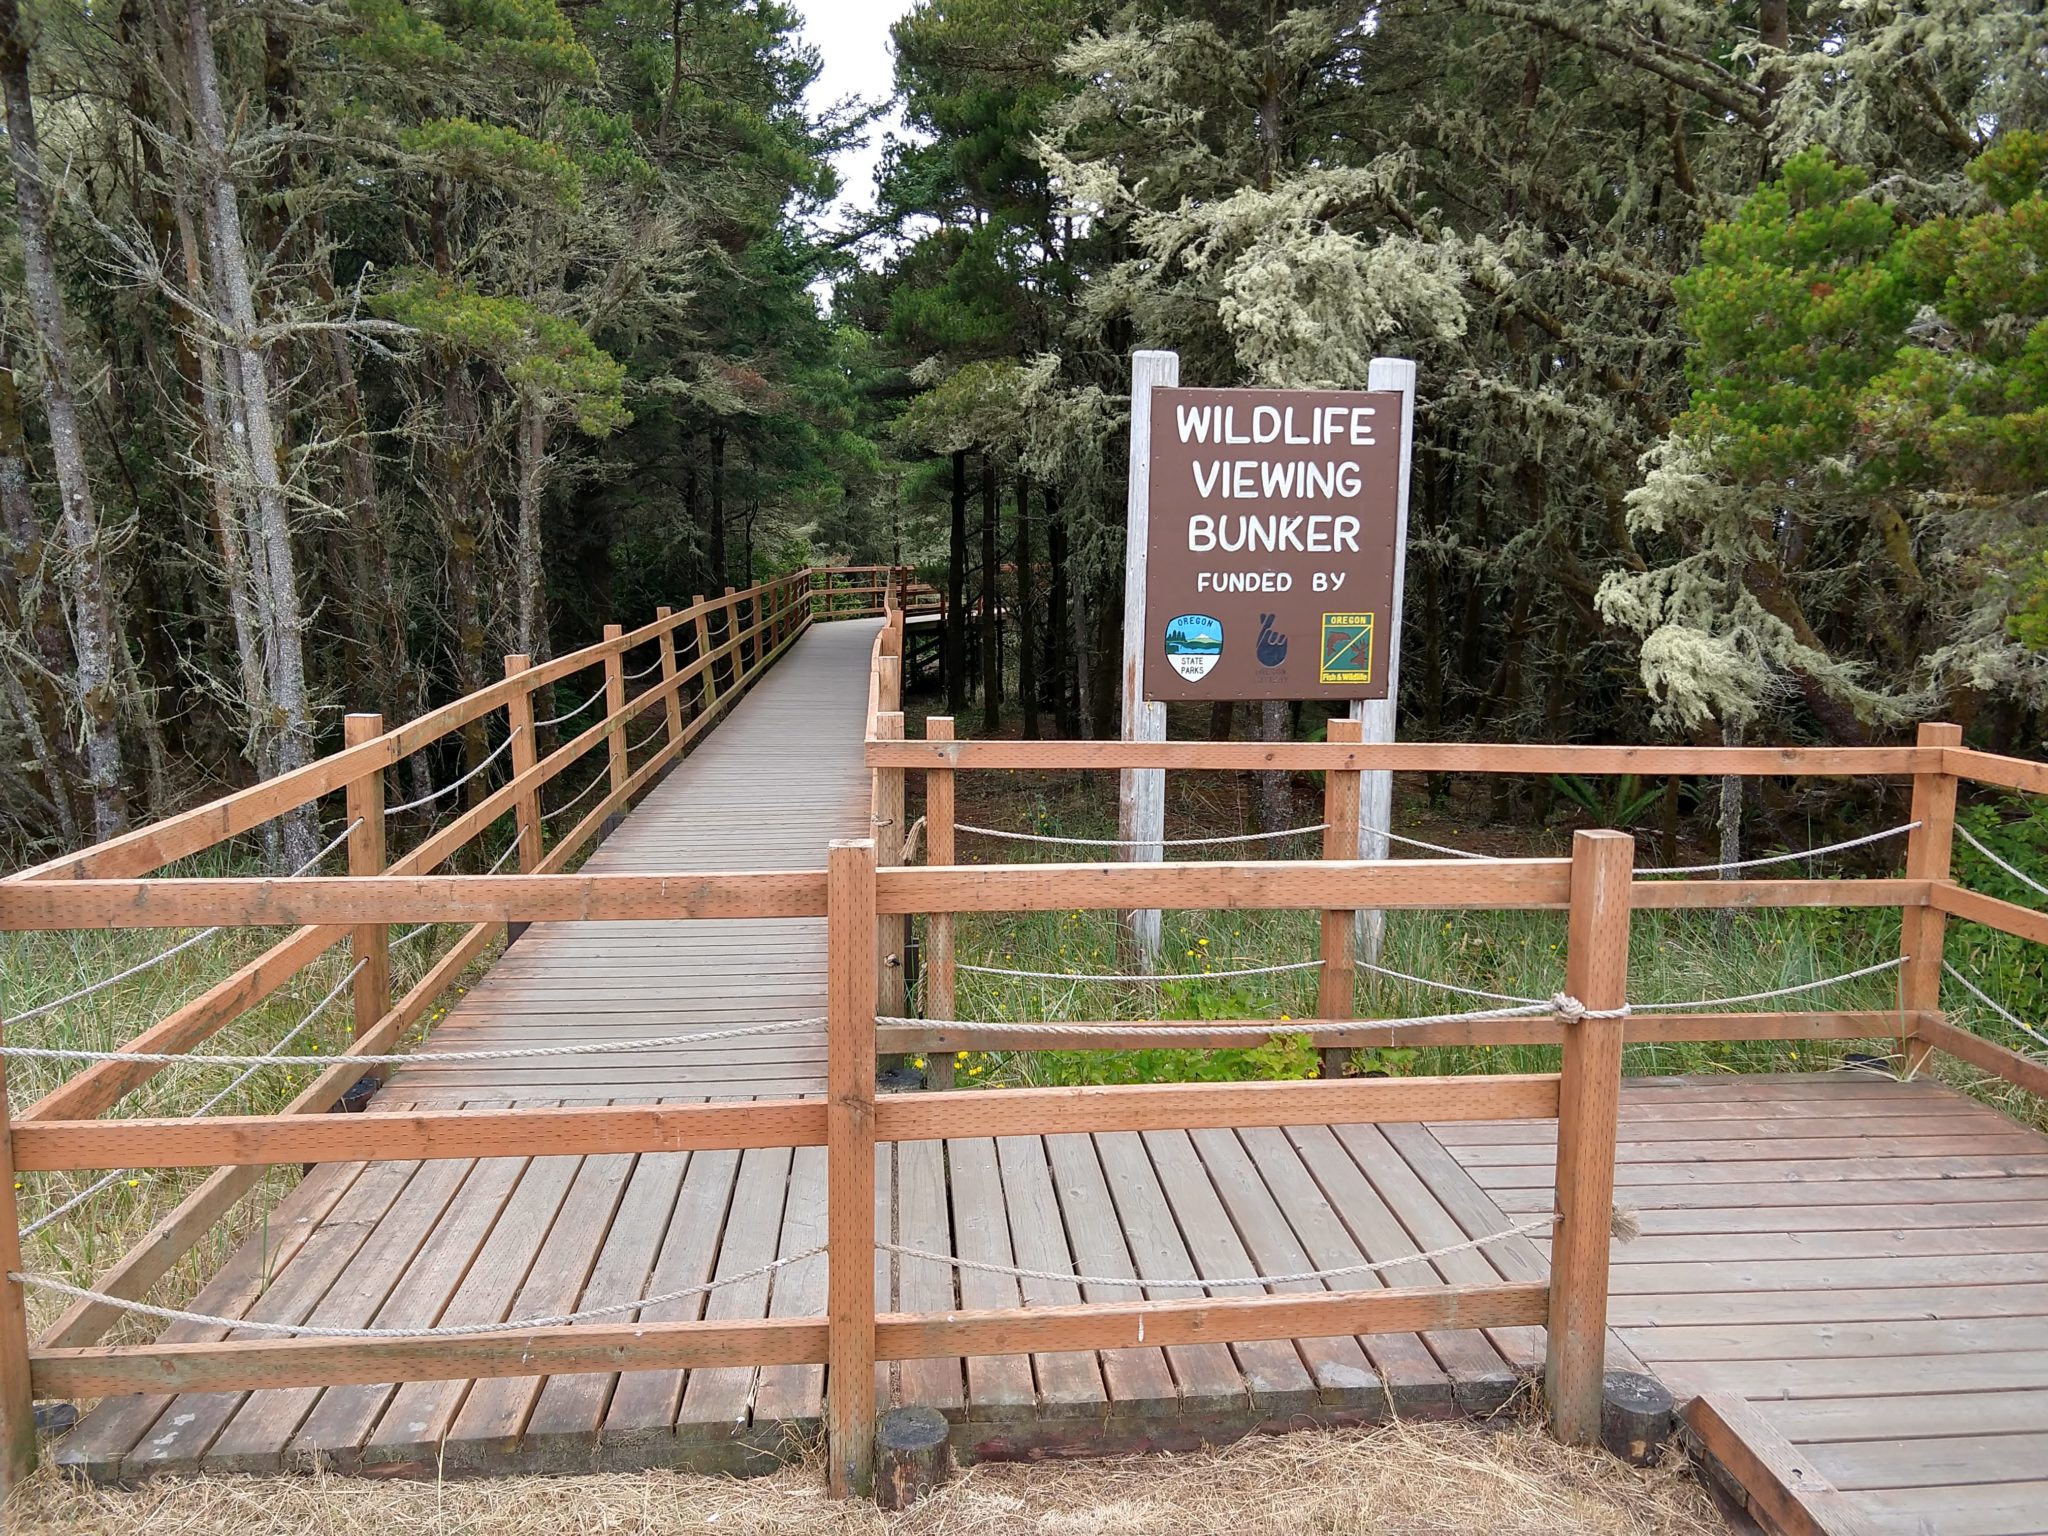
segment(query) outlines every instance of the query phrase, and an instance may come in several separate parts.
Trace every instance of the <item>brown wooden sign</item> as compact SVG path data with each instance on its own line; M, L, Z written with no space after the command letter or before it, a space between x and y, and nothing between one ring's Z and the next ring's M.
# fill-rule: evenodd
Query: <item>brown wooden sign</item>
M1402 396L1396 392L1159 388L1151 396L1144 697L1157 700L1386 698L1402 465Z

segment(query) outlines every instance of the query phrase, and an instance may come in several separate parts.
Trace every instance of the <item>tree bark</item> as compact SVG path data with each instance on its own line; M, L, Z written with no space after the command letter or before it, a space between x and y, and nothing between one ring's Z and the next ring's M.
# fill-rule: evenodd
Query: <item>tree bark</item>
M117 651L125 647L101 545L101 526L89 478L72 377L62 294L49 232L50 206L43 178L29 78L30 54L18 0L0 0L0 92L4 97L27 305L42 357L42 394L60 500L59 528L65 550L64 583L72 613L77 705L83 721L84 752L96 837L104 839L126 828L127 804L119 716Z
M1078 723L1070 701L1068 648L1069 592L1067 569L1069 550L1065 519L1052 486L1044 487L1044 511L1048 532L1048 561L1050 569L1049 609L1046 628L1046 674L1049 681L1056 728L1061 737L1071 739L1079 735Z
M200 207L229 349L228 398L241 433L235 468L246 480L251 505L251 564L264 636L264 658L274 716L271 722L278 771L291 771L312 759L311 707L304 666L304 627L285 492L280 471L279 437L270 396L269 358L258 340L259 325L236 187L230 173L230 154L207 0L186 0L187 101L201 179ZM310 807L285 817L285 855L295 867L311 858L318 842Z
M951 504L945 646L944 658L949 712L957 719L965 711L966 698L966 505L967 498L966 451L957 449L952 455Z
M1019 689L1024 739L1036 739L1040 736L1038 682L1034 651L1035 621L1028 477L1019 471L1016 488L1016 573Z
M999 498L992 453L984 449L981 465L981 490L982 512L981 541L982 576L980 595L980 636L983 721L985 732L993 736L999 729L1002 687L998 646Z
M542 490L547 460L548 423L544 404L530 396L521 400L518 439L518 515L516 568L517 600L517 649L537 663L547 658L547 628L544 608L545 594L542 561Z
M709 555L713 569L713 590L721 592L729 582L724 505L724 461L727 431L721 422L713 425L710 436L709 489Z

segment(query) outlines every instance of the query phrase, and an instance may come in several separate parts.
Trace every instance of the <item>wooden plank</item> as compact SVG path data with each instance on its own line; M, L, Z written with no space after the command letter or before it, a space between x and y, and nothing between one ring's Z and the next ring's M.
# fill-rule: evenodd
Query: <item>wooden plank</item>
M321 1218L342 1198L364 1167L359 1164L330 1164L317 1168L286 1195L273 1214L268 1245L247 1244L237 1248L192 1299L191 1309L219 1316L240 1316L258 1299L274 1270L287 1264L317 1229ZM55 1448L52 1459L60 1468L99 1480L119 1479L129 1454L173 1399L159 1391L116 1398L97 1404ZM158 1336L161 1343L207 1342L226 1338L226 1331L192 1323L173 1322Z
M955 1254L943 1143L909 1142L894 1145L895 1219L896 1242L928 1252ZM942 1264L900 1256L895 1262L895 1310L903 1312L950 1312L958 1306L954 1270ZM940 1359L902 1363L900 1376L902 1405L928 1407L955 1414L966 1404L961 1361Z
M1854 878L1850 879L1639 880L1632 883L1632 905L1638 910L1688 910L1725 908L1898 907L1914 910L1925 909L1933 898L1929 882L1920 879Z
M0 929L140 928L189 927L210 923L246 926L415 922L666 920L822 916L824 879L816 870L660 875L390 875L354 878L202 878L14 883L0 881Z
M2048 1317L2002 1317L1815 1324L1709 1324L1625 1329L1623 1336L1652 1363L1671 1362L1879 1358L1905 1356L1942 1357L1959 1373L1956 1381L1967 1384L1971 1356L2015 1350L2048 1351Z
M1513 859L1478 863L1461 860L1366 862L1280 860L1145 864L1036 863L1005 866L900 867L884 870L878 879L877 908L884 913L1004 911L1119 910L1141 901L1174 908L1231 910L1312 909L1346 901L1388 908L1447 908L1561 909L1567 902L1567 865L1556 859ZM70 912L120 911L132 896L132 884L112 883L125 897L98 907L79 899L56 904L40 888L15 906L10 888L0 887L0 926L64 926L26 918L47 916L50 903Z
M508 1309L512 1317L538 1316L576 1311L599 1256L603 1240L617 1213L635 1160L631 1153L586 1157L569 1187L559 1212ZM545 1383L538 1375L500 1378L476 1384L465 1397L447 1435L442 1465L452 1468L501 1466L522 1449L523 1434Z
M1944 1536L2038 1536L2043 1529L2041 1509L2048 1500L2048 1480L1982 1486L1887 1490L1881 1494L1849 1494L1842 1497L1860 1511L1870 1530L1907 1536L1923 1536L1932 1528Z
M288 1262L271 1275L267 1284L242 1315L253 1321L303 1324L397 1199L418 1165L407 1163L378 1163L366 1167ZM246 1400L240 1391L181 1392L125 1463L131 1474L197 1470L212 1441ZM235 1332L227 1334L228 1341L264 1335Z
M1140 1300L1144 1294L1135 1283L1137 1272L1091 1136L1051 1134L1044 1139L1064 1225L1078 1271L1093 1276L1129 1278L1133 1284L1084 1286L1083 1299L1092 1302ZM1166 1355L1156 1347L1103 1351L1100 1361L1111 1416L1171 1416L1179 1411L1178 1396Z
M756 1442L782 1455L799 1454L805 1437L814 1437L822 1424L825 1372L821 1363L764 1367L758 1377L752 1411ZM802 1148L794 1149L777 1258L790 1258L824 1244L827 1233L828 1170L824 1148ZM827 1256L820 1254L790 1265L772 1277L768 1316L776 1318L816 1318L823 1315L828 1297Z
M306 1320L322 1326L347 1328L368 1327L411 1258L442 1218L468 1170L464 1165L452 1163L416 1164L405 1186ZM283 1470L286 1446L321 1396L317 1387L272 1390L249 1395L206 1450L204 1464L209 1471L268 1473Z
M1823 1397L1894 1396L1926 1390L1931 1368L1929 1357L1913 1357L1816 1360L1712 1362L1670 1362L1660 1368L1660 1377L1680 1400L1687 1394L1731 1391L1749 1399ZM1975 1393L2048 1387L2048 1351L2014 1351L1980 1357L1973 1362L1969 1387Z
M1941 1285L1732 1292L1709 1291L1616 1296L1610 1314L1615 1327L1632 1327L1747 1322L1769 1323L1790 1322L1834 1323L1899 1319L1991 1316L2028 1317L2048 1315L2048 1282L2009 1282L1991 1285L1954 1287Z
M1919 747L1820 747L1577 746L1443 743L1374 743L1346 747L1318 743L975 740L943 744L914 741L866 746L869 767L984 769L1135 769L1259 771L1263 770L1321 771L1330 768L1442 773L1699 775L1862 777L1872 775L1902 776L1928 770L1935 760Z
M1975 781L2039 794L2048 792L2048 765L2037 761L1984 752L1957 745L1943 749L1940 771Z
M778 1257L790 1182L791 1151L785 1148L752 1149L742 1155L732 1206L727 1214L713 1279L730 1282L708 1295L703 1315L708 1322L750 1322L768 1317L771 1282L767 1273L734 1281ZM676 1418L675 1431L679 1441L738 1438L749 1422L756 1372L750 1364L733 1368L695 1369L689 1373Z
M706 1283L712 1275L743 1154L732 1149L692 1153L645 1295L661 1295ZM649 1356L634 1356L635 1370L620 1377L599 1433L604 1466L650 1464L670 1442L686 1380L680 1366L658 1367ZM702 1318L707 1298L699 1293L638 1311L636 1326L683 1324Z
M203 1120L159 1119L48 1122L15 1131L17 1167L41 1171L111 1167L196 1167L360 1160L370 1156L424 1160L512 1155L578 1155L608 1152L816 1145L825 1141L825 1105L794 1097L748 1104L651 1104L468 1111L417 1110L375 1117L217 1116Z
M1373 1126L1293 1127L1288 1132L1372 1259L1385 1260L1459 1244L1466 1237L1426 1185ZM1508 1360L1491 1340L1474 1333L1428 1332L1423 1338L1451 1380L1455 1399L1468 1413L1494 1412L1517 1392L1523 1372L1540 1366L1541 1355ZM1497 1272L1473 1251L1464 1251L1411 1267L1404 1265L1382 1274L1390 1286L1405 1286L1432 1282L1476 1287L1498 1280ZM1361 1182L1371 1190L1370 1196L1359 1191Z
M469 1164L466 1178L444 1217L411 1260L377 1313L373 1327L429 1326L440 1320L452 1293L490 1233L509 1194L517 1184L529 1159L506 1157ZM287 1458L295 1465L356 1465L363 1445L397 1387L389 1375L325 1391L287 1447Z
M1646 1235L1625 1243L1615 1239L1614 1262L1637 1265L1665 1262L1713 1262L1725 1260L1904 1257L1945 1255L1955 1257L1996 1253L2036 1253L2048 1251L2048 1225L2006 1227L1886 1229L1839 1231L1786 1230L1778 1232ZM1794 1225L1792 1212L1784 1211L1786 1226Z
M509 1317L584 1160L577 1156L535 1156L526 1166L491 1230L436 1321L438 1325L500 1322ZM407 1374L360 1452L363 1465L434 1458L468 1395L472 1382L433 1375L434 1366Z
M1915 1026L1914 1035L1917 1040L2026 1089L2037 1096L2048 1097L2048 1066L2035 1059L2023 1056L1937 1018L1923 1016Z
M1301 1273L1318 1267L1288 1222L1258 1168L1234 1131L1198 1131L1188 1137L1249 1262L1245 1273L1273 1274ZM1293 1340L1300 1363L1308 1369L1321 1405L1354 1411L1383 1409L1386 1401L1384 1386L1355 1337ZM1319 1281L1299 1281L1266 1287L1275 1293L1337 1290ZM1348 913L1345 940L1349 943Z
M1251 1128L1237 1134L1311 1263L1297 1268L1341 1268L1368 1262L1368 1258L1311 1174L1299 1151L1278 1128ZM1453 1409L1451 1383L1418 1334L1382 1334L1359 1341L1384 1391L1387 1405L1398 1417L1443 1416ZM1323 1281L1328 1290L1374 1291L1386 1284L1377 1273L1363 1272Z
M1552 1116L1556 1109L1556 1077L1547 1074L1474 1077L1150 1084L1141 1086L1009 1089L999 1094L970 1091L890 1097L877 1106L877 1135L890 1140L950 1139L958 1136L1098 1132L1324 1123L1341 1120L1392 1122Z
M1965 1182L1938 1178L1816 1181L1801 1185L1801 1191L1822 1212L1832 1202L1879 1205L1895 1203L1928 1203L1960 1198L1985 1206L2004 1201L2032 1203L2048 1200L2048 1178L2020 1177L1972 1179ZM1629 1193L1631 1209L1740 1211L1752 1207L1784 1204L1786 1187L1778 1182L1729 1182L1718 1184L1676 1184L1631 1186ZM1510 1214L1547 1209L1552 1203L1549 1189L1502 1188L1495 1190L1497 1202Z
M988 1137L951 1140L945 1146L952 1201L955 1238L960 1258L1001 1265L1016 1265L995 1143ZM975 1420L1011 1422L1029 1418L1038 1402L1029 1359L1020 1351L1005 1348L1000 1354L979 1353L964 1359L968 1413ZM1022 1295L1014 1277L971 1268L957 1272L962 1308L982 1311L1018 1308Z
M1947 882L1932 886L1932 902L1938 910L1962 919L1978 923L2040 943L2048 943L2048 914L1964 888Z
M1905 1424L1927 1436L1975 1435L1988 1437L2048 1433L2048 1390L2021 1391L1924 1393L1895 1397L1824 1399L1760 1403L1752 1406L1785 1437L1799 1443L1891 1441Z
M1782 1439L1750 1405L1731 1395L1713 1394L1684 1405L1683 1419L1709 1455L1713 1456L1747 1492L1752 1510L1779 1536L1864 1536L1869 1529L1858 1512L1809 1464L1805 1456Z
M1198 1273L1176 1221L1164 1185L1142 1138L1135 1133L1109 1133L1092 1137L1137 1275L1147 1281L1194 1280ZM1168 1348L1164 1351L1180 1395L1182 1412L1191 1414L1229 1412L1246 1400L1246 1386L1234 1357L1222 1344L1205 1342L1197 1345ZM1146 1298L1187 1298L1188 1289L1146 1288Z
M1015 1262L1021 1267L1053 1272L1072 1269L1073 1259L1040 1137L1001 1137L996 1146ZM1092 1352L1061 1352L1032 1356L1031 1367L1036 1383L1041 1418L1080 1417L1100 1419L1107 1410L1108 1399L1099 1362ZM1018 1281L1025 1307L1078 1304L1083 1299L1079 1288L1073 1284L1026 1277Z

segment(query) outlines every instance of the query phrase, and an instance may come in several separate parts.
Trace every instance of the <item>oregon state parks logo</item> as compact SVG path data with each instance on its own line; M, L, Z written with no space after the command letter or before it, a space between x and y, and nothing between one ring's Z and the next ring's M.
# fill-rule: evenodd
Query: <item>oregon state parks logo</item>
M1223 627L1221 621L1212 616L1200 614L1184 614L1167 620L1164 637L1167 661L1182 678L1191 681L1204 677L1213 669L1220 657L1223 643Z

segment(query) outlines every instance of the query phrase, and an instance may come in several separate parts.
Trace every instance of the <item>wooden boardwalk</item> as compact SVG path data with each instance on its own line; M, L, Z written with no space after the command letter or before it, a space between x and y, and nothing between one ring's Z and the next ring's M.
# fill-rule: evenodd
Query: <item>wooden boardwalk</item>
M1644 1236L1615 1250L1612 1365L1648 1367L1679 1393L1737 1392L1878 1530L1956 1535L2048 1530L2048 1140L1933 1084L1829 1076L1635 1081L1625 1089L1618 1202L1640 1212ZM908 1313L1186 1295L1162 1282L1393 1261L1492 1232L1550 1208L1554 1121L976 1137L877 1146L876 1233L902 1245L1019 1267L1131 1278L1087 1289L878 1255L878 1304ZM318 1166L195 1300L209 1314L344 1327L416 1327L551 1315L686 1288L810 1251L826 1232L825 1149L811 1148ZM410 1474L678 1466L764 1470L819 1433L825 1368L784 1366L121 1398L100 1404L56 1450L59 1462L102 1480L166 1471L336 1468ZM458 1004L371 1110L757 1098L823 1092L823 1027L705 1045L521 1063L435 1063L434 1052L658 1036L824 1013L823 921L536 924ZM879 1399L945 1409L965 1457L1185 1447L1269 1428L1494 1411L1524 1390L1544 1355L1541 1329L1517 1328L909 1362L877 1368ZM604 872L819 867L828 839L865 834L870 810L861 743L873 623L817 625L601 846L586 867ZM641 1314L647 1321L817 1316L825 1309L825 1261L819 1258ZM1547 1245L1520 1238L1343 1282L1358 1288L1544 1279ZM221 1338L180 1323L165 1339Z

